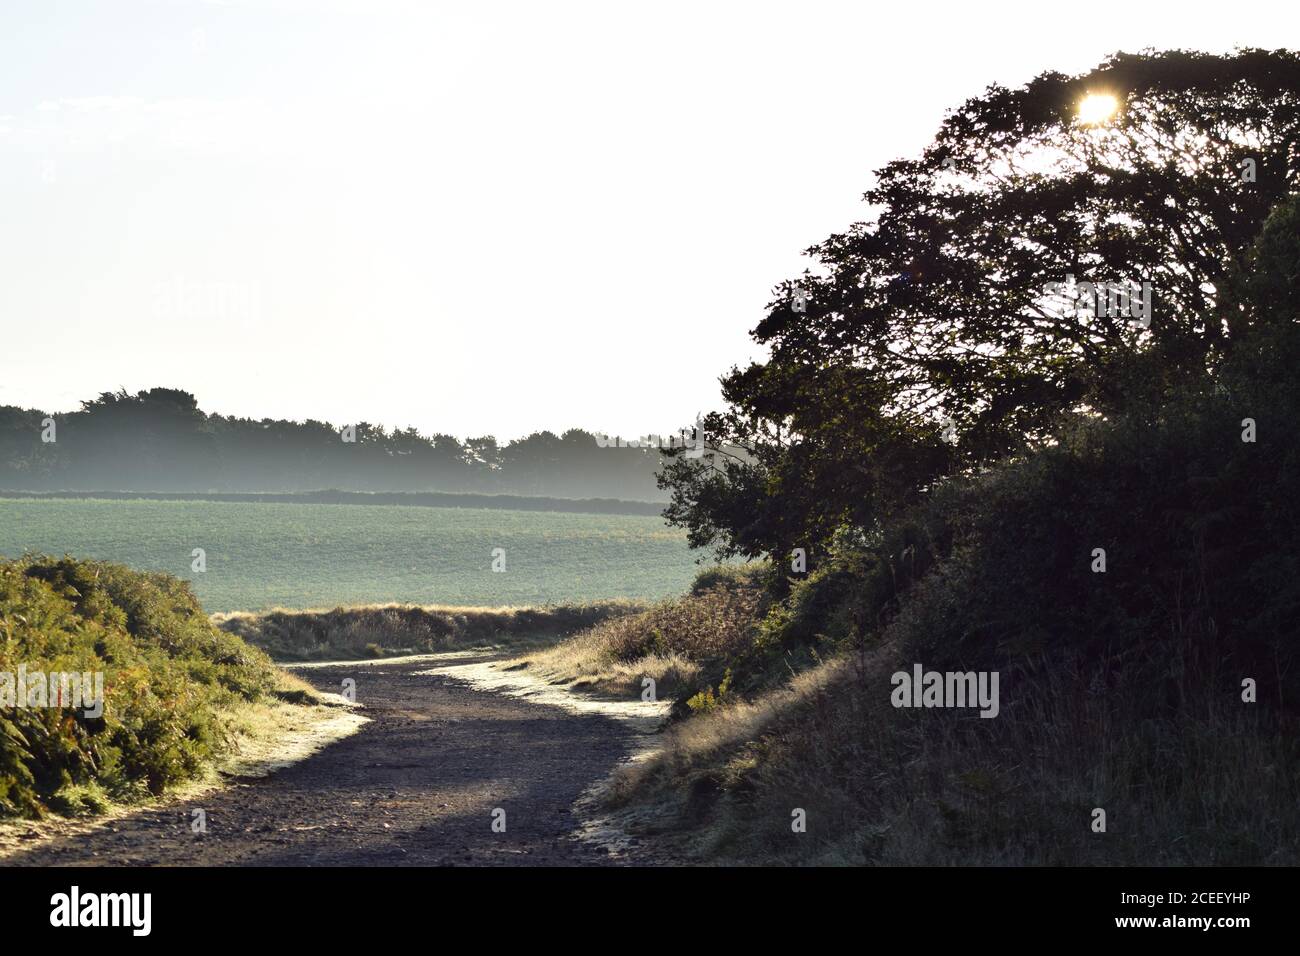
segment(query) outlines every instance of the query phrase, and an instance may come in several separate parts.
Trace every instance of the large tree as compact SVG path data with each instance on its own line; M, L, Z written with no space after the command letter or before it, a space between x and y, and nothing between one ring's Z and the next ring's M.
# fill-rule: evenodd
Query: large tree
M1236 295L1251 244L1271 210L1294 189L1300 161L1300 57L1288 51L1245 50L1225 57L1186 52L1119 54L1082 76L1045 73L1017 91L995 86L951 112L922 156L885 165L866 195L870 218L808 250L817 267L781 285L753 337L771 351L769 360L732 371L722 382L728 408L705 421L710 442L744 449L748 454L717 453L699 461L673 455L660 480L674 495L668 517L689 529L693 543L751 556L822 544L840 527L870 528L939 479L1051 441L1069 415L1107 415L1138 401L1153 403L1180 379L1212 371L1256 318ZM1133 286L1134 296L1127 317L1115 292ZM1151 312L1141 315L1141 282L1150 291ZM1093 283L1102 294L1093 300L1073 283Z

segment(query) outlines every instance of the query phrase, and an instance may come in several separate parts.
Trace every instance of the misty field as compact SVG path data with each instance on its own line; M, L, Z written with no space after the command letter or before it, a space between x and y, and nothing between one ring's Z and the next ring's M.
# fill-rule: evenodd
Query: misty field
M697 568L682 531L669 528L657 517L426 507L265 503L0 499L0 554L12 557L30 551L117 561L135 568L166 571L189 580L208 612L384 602L405 602L496 606L617 598L659 598L684 591ZM205 551L206 573L191 570L195 548ZM505 571L493 571L493 550L504 549Z

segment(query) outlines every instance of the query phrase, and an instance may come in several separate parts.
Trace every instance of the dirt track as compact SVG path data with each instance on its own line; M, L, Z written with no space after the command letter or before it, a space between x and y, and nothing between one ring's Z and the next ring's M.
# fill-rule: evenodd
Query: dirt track
M623 723L601 715L580 716L549 706L474 689L444 677L414 674L428 667L428 662L367 667L330 666L298 672L321 690L337 692L344 677L356 679L356 698L371 721L356 733L297 764L265 778L244 778L196 800L131 815L85 835L63 837L6 859L2 865L586 865L611 863L608 853L574 839L574 800L634 750L633 734ZM190 825L192 808L206 810L207 833L193 835ZM506 833L492 832L493 809L505 809ZM634 848L623 863L652 862Z

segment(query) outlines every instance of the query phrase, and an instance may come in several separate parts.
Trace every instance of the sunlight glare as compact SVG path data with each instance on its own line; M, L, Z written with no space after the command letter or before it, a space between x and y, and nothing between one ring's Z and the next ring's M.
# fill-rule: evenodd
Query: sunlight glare
M1090 94L1081 101L1078 110L1078 117L1080 122L1089 125L1097 125L1103 123L1114 115L1118 108L1118 100L1110 94Z

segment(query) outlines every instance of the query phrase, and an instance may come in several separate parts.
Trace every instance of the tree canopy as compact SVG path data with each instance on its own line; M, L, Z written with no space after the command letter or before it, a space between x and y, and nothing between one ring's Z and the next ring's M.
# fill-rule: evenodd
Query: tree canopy
M823 544L845 528L867 529L941 480L1053 442L1073 417L1111 415L1143 403L1157 409L1163 396L1192 377L1211 375L1250 329L1283 313L1259 307L1268 279L1251 270L1256 240L1270 214L1294 191L1300 160L1300 57L1288 51L1243 50L1226 56L1180 51L1116 55L1084 75L1045 73L1018 90L994 86L950 112L922 156L888 163L864 196L871 216L808 250L816 267L781 284L753 336L771 356L723 377L725 408L704 422L709 442L745 450L742 456L722 451L697 461L670 455L659 480L673 495L668 517L688 529L693 543L748 557Z

